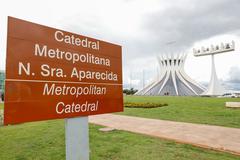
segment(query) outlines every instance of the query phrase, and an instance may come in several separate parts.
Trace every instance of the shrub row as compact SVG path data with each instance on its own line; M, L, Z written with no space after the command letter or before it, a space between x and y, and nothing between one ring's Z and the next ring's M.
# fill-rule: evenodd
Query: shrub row
M156 108L165 106L169 105L165 103L164 104L156 103L134 103L126 102L125 104L124 102L124 107L131 108Z

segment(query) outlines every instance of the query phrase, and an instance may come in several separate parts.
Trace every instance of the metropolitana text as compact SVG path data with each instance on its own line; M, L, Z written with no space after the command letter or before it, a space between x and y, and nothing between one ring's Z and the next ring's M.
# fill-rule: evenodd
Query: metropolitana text
M87 53L79 53L75 52L73 53L68 51L64 51L60 50L57 48L56 49L50 48L46 45L35 44L35 46L34 55L37 56L49 58L53 59L64 60L68 61L74 64L79 62L83 63L87 63L99 65L110 66L110 60L107 58L100 57Z

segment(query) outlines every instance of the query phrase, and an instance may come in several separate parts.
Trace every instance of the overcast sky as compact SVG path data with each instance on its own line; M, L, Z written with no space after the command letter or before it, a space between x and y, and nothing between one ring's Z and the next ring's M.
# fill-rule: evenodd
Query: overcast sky
M76 33L119 44L123 46L123 56L124 82L125 86L131 85L140 89L143 85L143 70L144 74L145 84L154 79L158 72L156 55L170 53L176 54L184 52L189 54L185 66L185 70L188 75L197 81L207 84L210 78L211 65L209 56L203 57L194 57L192 51L193 47L209 46L212 44L218 44L222 42L231 42L233 39L236 43L236 51L218 55L216 56L215 60L218 77L228 88L238 89L240 81L240 23L239 19L240 13L240 0L212 0L208 1L202 0L141 0L74 0L43 0L39 1L27 0L9 0L0 2L0 70L5 70L6 44L7 16L11 16Z

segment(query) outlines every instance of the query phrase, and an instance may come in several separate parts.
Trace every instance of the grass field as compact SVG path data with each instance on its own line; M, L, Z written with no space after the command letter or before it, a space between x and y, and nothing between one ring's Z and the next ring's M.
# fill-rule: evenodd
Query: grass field
M164 160L187 160L191 159L204 160L238 160L240 157L225 153L199 148L184 144L180 144L170 141L122 131L114 131L110 133L103 133L97 130L101 127L100 126L90 125L90 140L91 160ZM125 108L124 112L119 114L151 118L188 122L209 124L232 127L236 127L240 128L240 110L235 109L226 109L223 104L227 101L240 101L240 99L213 98L193 97L148 97L126 96L124 98L125 102L140 102L167 103L168 106L157 108L147 109ZM54 120L52 121L47 121L8 126L0 126L0 160L65 160L65 155L64 120ZM3 109L3 104L0 104L0 109Z
M240 128L240 109L229 109L224 106L226 101L240 101L240 98L221 98L199 97L161 97L153 96L155 97L131 96L125 96L124 99L125 102L142 102L163 103L167 103L168 106L157 108L148 109L134 108L125 108L124 112L118 114L123 114L125 115L142 117L158 119L185 122L205 124L216 125L230 127Z
M240 157L229 154L194 147L190 145L178 144L174 142L145 136L122 131L115 131L108 133L103 133L97 130L101 127L100 126L90 125L90 140L91 160L188 160L192 159L201 160L236 160ZM0 160L65 160L64 124L64 120L56 120L52 121L45 121L4 127L0 127Z

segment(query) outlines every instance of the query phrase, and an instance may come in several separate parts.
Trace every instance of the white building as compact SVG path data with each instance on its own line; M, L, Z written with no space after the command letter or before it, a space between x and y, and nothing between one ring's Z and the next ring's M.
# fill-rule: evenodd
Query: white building
M202 94L205 90L205 87L204 87L200 84L196 82L187 75L184 70L184 65L187 55L188 54L179 54L177 55L162 55L158 57L158 61L160 69L160 73L156 80L147 86L137 92L135 95L162 95L179 96L183 96L198 95Z

